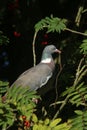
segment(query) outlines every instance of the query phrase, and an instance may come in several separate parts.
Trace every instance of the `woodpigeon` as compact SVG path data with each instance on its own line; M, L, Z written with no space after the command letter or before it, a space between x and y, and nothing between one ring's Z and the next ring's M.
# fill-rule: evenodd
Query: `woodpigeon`
M14 86L22 86L24 87L29 86L29 89L32 90L37 90L46 84L50 78L51 78L55 68L55 64L52 56L53 53L61 53L61 51L57 49L54 45L47 45L44 49L42 55L42 57L40 63L36 65L36 66L29 69L22 73L17 79L11 86L11 87Z

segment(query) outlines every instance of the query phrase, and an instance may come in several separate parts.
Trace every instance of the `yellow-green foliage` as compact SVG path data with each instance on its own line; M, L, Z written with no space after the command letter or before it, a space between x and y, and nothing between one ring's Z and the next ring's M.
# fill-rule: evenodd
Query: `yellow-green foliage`
M68 123L64 122L66 123L61 123L61 118L56 118L58 119L51 120L47 118L43 121L44 120L38 120L37 116L36 116L34 113L32 117L33 125L33 130L69 130L70 126L69 127Z
M20 117L23 115L25 115L26 119L29 120L32 114L35 110L36 105L33 101L32 102L33 98L37 98L38 100L39 96L36 95L36 92L29 91L29 87L24 87L26 88L20 87L22 86L18 87L14 86L14 87L8 89L8 90L5 96L5 100L4 102L1 96L0 97L0 125L2 129L6 129L11 126L15 123L15 121L19 120L18 123L22 120L21 119Z

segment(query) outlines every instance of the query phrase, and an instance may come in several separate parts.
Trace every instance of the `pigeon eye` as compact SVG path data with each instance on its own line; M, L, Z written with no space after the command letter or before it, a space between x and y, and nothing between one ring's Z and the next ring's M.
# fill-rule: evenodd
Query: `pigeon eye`
M56 50L55 46L53 49L52 47L52 51L55 51Z

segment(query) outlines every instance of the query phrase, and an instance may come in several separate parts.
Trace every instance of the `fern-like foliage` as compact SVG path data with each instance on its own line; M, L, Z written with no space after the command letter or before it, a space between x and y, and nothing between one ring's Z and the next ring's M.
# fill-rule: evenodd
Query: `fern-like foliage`
M80 50L81 48L80 52L86 55L87 55L87 39L84 39L82 42L81 46L80 44Z
M68 95L69 100L74 106L74 103L77 107L81 105L86 106L87 98L87 85L84 85L83 81L82 83L75 87L73 87L73 86L67 89L63 94L64 97L67 93Z
M8 91L7 98L8 100L5 101L11 104L13 104L13 108L14 106L18 109L16 110L22 113L21 114L26 116L27 118L27 114L29 119L31 115L31 113L35 110L33 108L37 107L36 106L36 105L32 100L35 98L39 98L39 96L37 96L35 91L29 91L29 87L26 87L24 88L20 86L20 87L13 86L15 87L11 87Z
M66 28L66 19L63 19L56 17L51 16L50 18L48 17L47 17L43 19L40 20L42 21L40 21L36 24L35 25L35 31L36 31L39 32L37 31L44 29L42 28L47 28L47 32L55 32L55 31L59 33L62 33L60 32Z
M16 118L15 117L15 113L14 115L13 110L10 105L11 104L5 103L2 102L2 98L0 96L0 129L2 130L6 130L6 129L10 127L8 126L12 126Z
M3 95L7 90L9 86L9 82L6 82L0 81L0 95Z
M19 120L20 123L21 119L20 117L23 115L25 115L26 119L29 120L32 114L35 110L36 105L34 101L33 103L33 98L36 99L34 98L38 99L40 97L36 95L36 92L29 91L29 87L24 87L26 88L20 87L22 86L18 87L14 86L14 87L9 88L5 96L5 100L6 101L2 102L2 98L0 96L0 125L2 129L3 130L7 129L9 127L15 123L15 121Z
M0 31L0 45L6 44L9 43L9 38L8 40L7 36L4 36L2 31Z
M75 110L76 115L71 121L71 126L70 130L87 130L87 110L83 111L79 110Z

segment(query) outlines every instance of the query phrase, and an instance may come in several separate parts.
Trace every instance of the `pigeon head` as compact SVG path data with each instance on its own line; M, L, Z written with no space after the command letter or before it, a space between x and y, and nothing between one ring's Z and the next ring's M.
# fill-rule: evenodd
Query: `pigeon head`
M42 54L41 62L44 63L50 63L52 59L52 54L57 53L61 53L61 51L57 49L54 45L49 45L45 47Z

